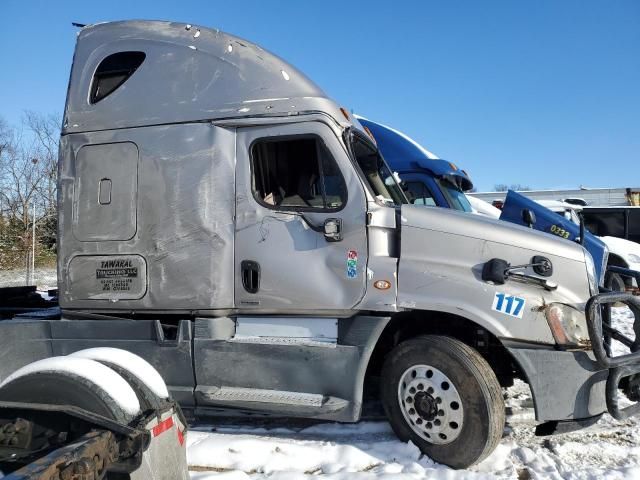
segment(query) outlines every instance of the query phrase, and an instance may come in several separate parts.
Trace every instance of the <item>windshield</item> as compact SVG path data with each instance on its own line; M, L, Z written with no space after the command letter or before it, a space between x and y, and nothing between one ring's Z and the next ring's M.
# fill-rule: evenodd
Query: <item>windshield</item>
M576 212L572 209L566 209L563 211L557 211L558 214L568 220L569 220L578 225L580 224L580 221L579 217Z
M408 202L393 174L381 157L377 150L364 140L357 135L352 135L352 150L358 165L377 200L384 204L393 205L400 205Z
M473 210L465 194L457 187L445 179L440 178L436 180L451 208L454 209L466 212L472 212Z

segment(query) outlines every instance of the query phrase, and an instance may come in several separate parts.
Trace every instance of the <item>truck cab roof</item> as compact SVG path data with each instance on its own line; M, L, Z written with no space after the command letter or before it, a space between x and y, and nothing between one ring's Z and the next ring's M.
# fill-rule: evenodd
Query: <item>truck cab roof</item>
M79 31L70 79L63 125L63 134L184 122L192 122L243 117L296 115L305 112L326 112L338 122L353 122L316 84L300 71L279 57L246 40L217 30L184 23L134 20L103 23L88 26Z

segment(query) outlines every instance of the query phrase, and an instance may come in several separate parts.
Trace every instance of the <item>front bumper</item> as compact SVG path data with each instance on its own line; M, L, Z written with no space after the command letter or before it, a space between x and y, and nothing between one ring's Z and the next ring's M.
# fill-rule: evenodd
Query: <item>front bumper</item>
M619 388L629 378L640 373L640 296L627 292L605 292L593 296L586 304L586 317L592 351L578 350L557 350L552 347L522 343L513 340L502 339L504 345L519 365L529 384L532 393L537 421L542 422L574 423L594 418L607 411L616 419L623 420L640 412L640 401L622 409L618 401ZM633 313L633 330L638 341L631 339L611 323L611 306L620 303L626 304ZM615 273L633 277L640 286L640 272L616 267ZM620 342L629 352L612 351L612 340Z
M608 372L599 367L592 352L584 351L561 351L549 346L538 346L512 341L504 341L506 348L520 367L530 388L534 405L537 422L548 422L555 421L568 422L595 417L607 411L606 396L606 387Z

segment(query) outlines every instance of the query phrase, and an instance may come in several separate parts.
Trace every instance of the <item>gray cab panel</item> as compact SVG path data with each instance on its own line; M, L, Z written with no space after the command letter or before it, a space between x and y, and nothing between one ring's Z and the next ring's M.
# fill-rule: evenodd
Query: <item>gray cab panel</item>
M96 145L86 145L80 148L75 158L75 171L73 225L74 236L81 241L128 240L135 236L137 225L137 213L138 147L130 142Z
M61 308L105 311L124 310L188 311L233 308L233 264L235 131L201 123L81 133L63 136L61 140L61 159L59 167L59 242L58 263ZM128 160L133 177L137 175L138 195L134 198L118 186L131 180L122 179L116 151L131 156L135 153L137 160ZM77 166L90 157L85 152L91 152L91 163L104 164L88 170L81 179L94 179L89 193L78 192ZM93 228L102 235L110 235L111 240L81 241L72 227L87 224L84 238L89 239ZM111 205L101 205L100 199L107 201L107 194L99 192L101 179L108 177L112 182ZM74 208L76 195L88 199L87 219L78 217ZM136 218L137 227L132 238L124 239L132 230L122 229L123 235L109 233L112 225L131 226L132 218ZM127 196L120 208L111 208L118 202L117 195ZM108 216L100 216L103 209L112 209Z
M203 414L218 414L230 409L262 412L282 416L297 416L355 422L359 417L362 404L363 381L369 358L382 331L390 317L358 316L350 318L286 317L264 317L259 323L250 317L203 319L196 319L193 347L195 373L197 384L194 395L199 412ZM264 327L270 320L274 328L266 332ZM329 335L337 335L336 339L329 339Z

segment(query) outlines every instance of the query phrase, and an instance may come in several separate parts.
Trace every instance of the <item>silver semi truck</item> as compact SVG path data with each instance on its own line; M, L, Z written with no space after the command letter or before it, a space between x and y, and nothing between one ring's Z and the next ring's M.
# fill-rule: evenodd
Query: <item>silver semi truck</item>
M137 353L156 367L183 408L194 415L255 414L355 422L360 418L365 394L379 398L394 431L437 461L459 468L478 462L494 450L503 432L505 412L501 388L522 377L531 387L540 434L591 425L607 410L620 419L638 409L620 410L616 398L621 388L633 398L638 358L632 339L625 338L631 352L612 359L609 343L623 337L609 323L610 302L639 303L631 295L600 293L592 259L582 246L525 228L461 212L410 205L377 148L359 122L295 67L248 41L215 30L180 23L127 21L88 26L79 32L71 72L60 147L59 176L59 299L62 312L1 322L0 375L39 358L100 346L118 347Z

